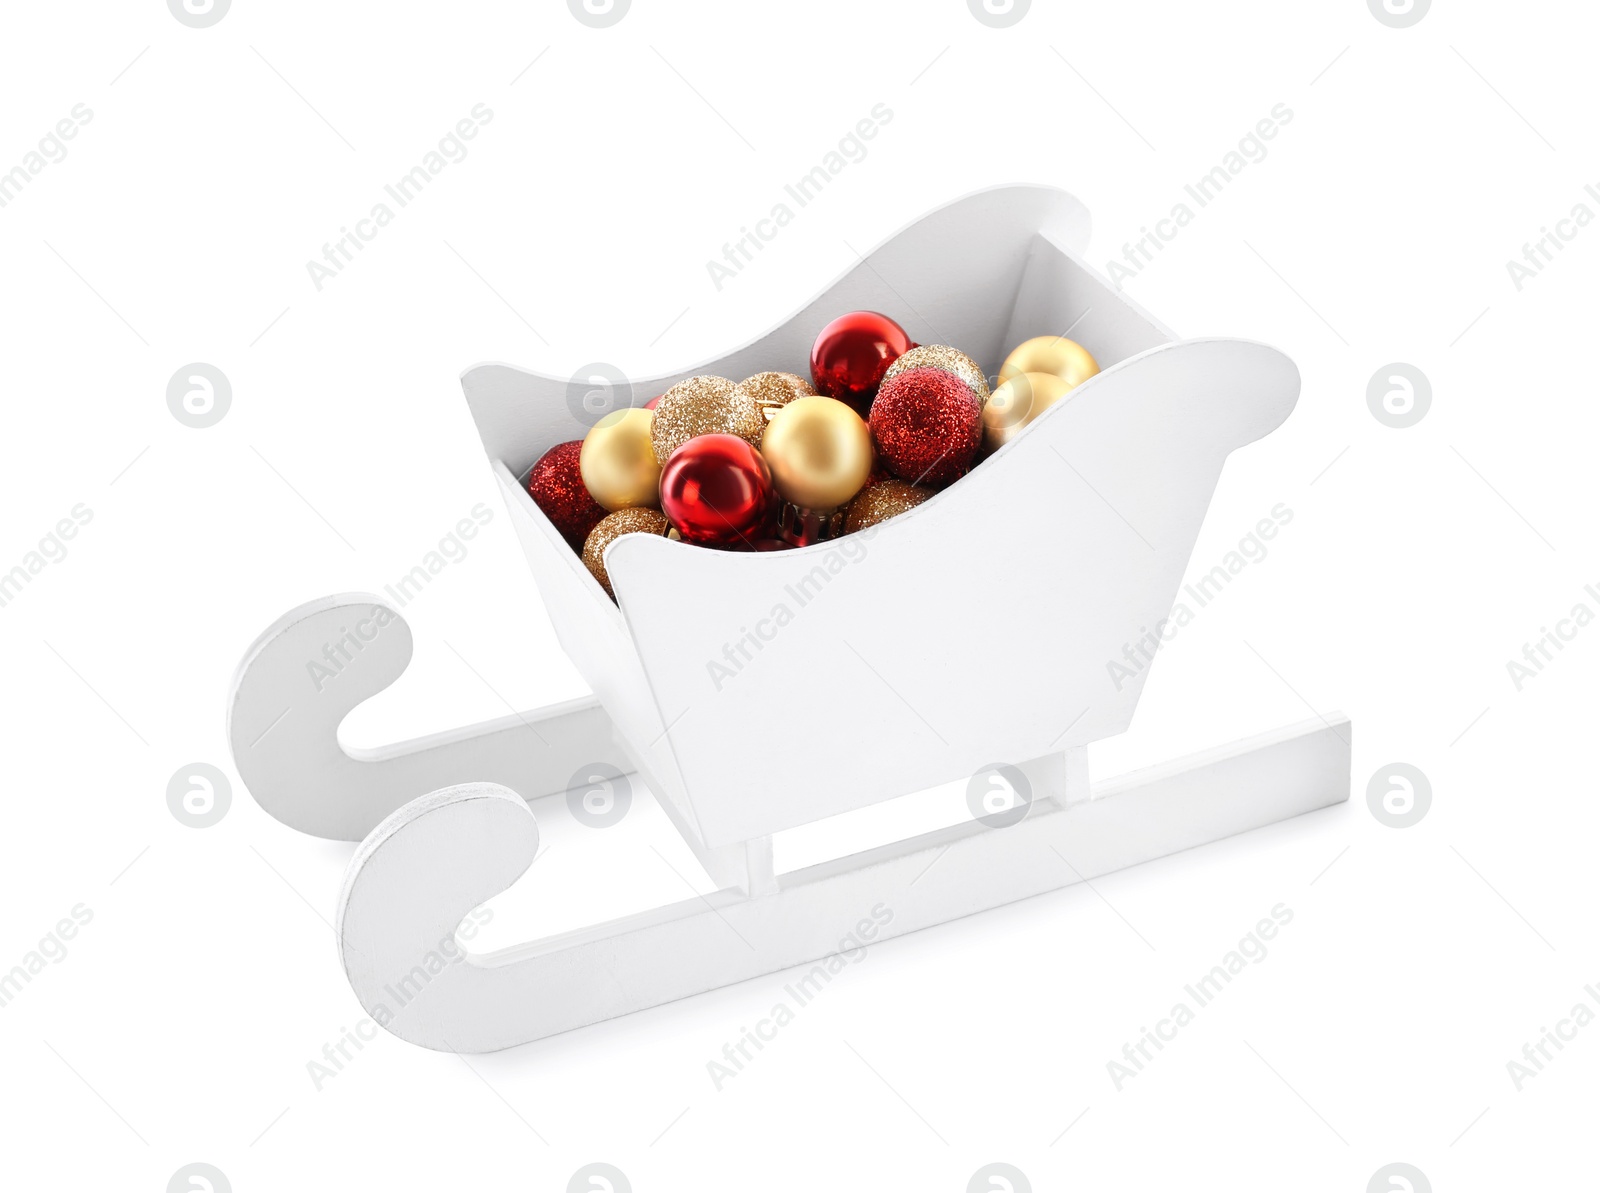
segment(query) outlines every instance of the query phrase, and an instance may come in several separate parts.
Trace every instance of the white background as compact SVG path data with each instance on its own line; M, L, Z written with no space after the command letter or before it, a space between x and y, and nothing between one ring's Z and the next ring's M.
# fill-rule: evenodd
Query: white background
M10 170L80 102L94 118L0 214L0 311L6 376L0 571L15 565L79 502L94 518L0 615L10 782L0 852L0 971L20 962L78 903L94 918L0 1013L7 1187L161 1190L185 1163L211 1162L239 1189L562 1188L583 1163L614 1163L637 1189L962 1189L984 1163L1012 1163L1038 1188L1362 1189L1383 1164L1413 1163L1440 1189L1567 1187L1592 1170L1600 1026L1589 1026L1518 1092L1506 1066L1600 982L1594 931L1593 684L1600 629L1587 629L1519 692L1505 666L1600 581L1592 518L1594 276L1600 229L1591 225L1519 293L1505 267L1597 185L1591 6L1445 3L1408 30L1385 27L1362 2L1045 4L1008 29L986 28L961 1L771 5L640 1L611 29L586 28L555 0L438 5L237 1L213 28L186 28L158 1L8 5L0 45L0 170ZM1095 750L1100 775L1341 708L1355 720L1354 798L1327 812L874 948L719 1092L705 1065L780 998L783 974L493 1056L458 1059L380 1036L319 1089L306 1066L363 1015L337 966L327 922L351 847L301 837L264 815L236 782L226 818L198 831L168 813L167 779L195 761L231 769L221 731L228 678L254 635L296 603L398 580L480 501L495 513L485 533L405 611L418 640L411 672L346 726L353 740L375 744L581 694L524 568L460 395L460 370L496 358L561 376L594 359L657 374L724 352L784 317L880 240L929 208L996 181L1054 183L1082 196L1097 221L1089 258L1103 268L1281 102L1293 121L1126 289L1182 335L1235 334L1281 346L1305 377L1301 405L1282 430L1229 462L1193 562L1207 571L1279 501L1295 515L1271 548L1163 651L1129 736ZM492 943L684 896L652 849L670 830L645 798L614 831L547 825L552 854L498 904ZM1295 914L1269 951L1120 1092L1105 1067L1279 902ZM305 268L479 102L494 116L457 161L319 293ZM720 291L705 267L880 102L894 118L828 189ZM181 426L165 405L168 378L190 361L211 362L232 381L232 409L210 430ZM1367 779L1396 760L1426 772L1434 803L1420 825L1395 831L1367 810ZM1388 429L1366 407L1368 378L1394 360L1427 374L1434 404L1416 427ZM825 731L827 709L773 709L775 731ZM997 603L1019 644L1050 610Z

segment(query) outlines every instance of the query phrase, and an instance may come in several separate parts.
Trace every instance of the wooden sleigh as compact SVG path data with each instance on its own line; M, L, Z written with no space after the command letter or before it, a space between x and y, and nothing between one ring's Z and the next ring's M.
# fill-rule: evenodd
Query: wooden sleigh
M324 598L286 614L253 644L234 679L228 731L236 767L260 806L287 825L320 837L358 841L334 918L342 962L361 1004L390 1032L433 1049L496 1051L827 956L875 905L893 908L877 939L898 936L1344 801L1350 792L1350 725L1335 714L1091 787L1085 747L1126 730L1150 668L1114 677L1112 663L1170 612L1226 456L1282 424L1299 396L1296 366L1273 348L1234 339L1179 340L1082 262L1089 217L1077 200L1050 188L1008 187L975 194L929 214L886 242L779 327L728 355L635 386L641 400L694 373L740 378L772 367L801 370L816 331L837 313L863 307L891 312L917 342L956 344L992 372L1011 345L1069 329L1103 368L950 489L867 533L795 551L729 554L645 535L623 537L606 552L614 604L526 493L521 478L551 445L582 436L563 381L495 363L464 374L465 395L561 643L596 695L368 753L344 750L337 729L351 710L398 679L411 657L411 632L398 612L369 594ZM541 798L563 797L575 772L608 766L646 782L719 891L428 971L465 916L515 882L536 856ZM774 834L959 779L984 784L1003 773L1028 793L1021 817L988 816L784 874L773 869ZM978 630L926 649L949 611L1003 605L1032 611L1023 641ZM307 668L338 642L336 680L317 684Z

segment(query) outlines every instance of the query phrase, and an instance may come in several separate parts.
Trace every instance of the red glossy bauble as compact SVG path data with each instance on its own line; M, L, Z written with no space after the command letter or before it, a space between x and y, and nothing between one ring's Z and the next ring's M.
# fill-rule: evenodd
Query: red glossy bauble
M658 395L645 403L644 408L650 410L655 410L663 395Z
M970 387L957 376L940 368L916 367L896 375L884 384L873 404L869 425L882 462L895 476L910 483L936 488L956 480L967 470L982 440L981 408Z
M838 317L824 327L815 341L809 360L813 383L819 394L846 401L865 414L887 369L902 354L915 346L901 326L886 315L871 311L856 311Z
M674 452L660 475L661 508L686 541L708 544L725 544L762 538L774 500L771 474L760 452L743 438L728 434L706 434L690 440Z
M530 472L527 485L530 495L574 550L581 551L588 534L607 512L591 495L585 486L578 467L582 441L575 440L556 445L541 457Z

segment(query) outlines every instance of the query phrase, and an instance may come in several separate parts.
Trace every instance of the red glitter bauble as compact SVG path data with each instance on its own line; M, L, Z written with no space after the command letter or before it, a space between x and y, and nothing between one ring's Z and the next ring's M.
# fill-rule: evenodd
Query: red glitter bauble
M815 341L810 358L810 369L814 386L820 394L848 402L864 413L872 400L887 369L902 354L915 346L897 322L882 314L871 311L856 311L838 317L824 327Z
M902 480L931 487L947 485L966 472L982 440L981 408L970 387L949 371L931 367L917 367L898 374L885 383L873 403L869 423L881 462Z
M874 444L874 461L873 466L867 478L863 483L861 492L883 481L897 479L891 471L885 466L877 453L876 444Z
M543 455L530 472L527 484L529 494L574 550L581 551L588 534L607 512L590 494L580 477L579 462L582 440L560 443Z
M660 476L661 508L686 541L715 545L762 537L774 499L771 474L759 450L737 435L714 433L692 438L672 454Z

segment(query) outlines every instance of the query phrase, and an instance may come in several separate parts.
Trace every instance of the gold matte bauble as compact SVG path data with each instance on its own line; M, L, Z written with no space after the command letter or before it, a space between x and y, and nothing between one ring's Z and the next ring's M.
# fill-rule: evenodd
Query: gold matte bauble
M869 427L851 407L835 399L816 395L793 399L773 416L762 439L761 450L772 474L775 487L783 499L803 509L831 510L850 500L864 484L872 468L874 451Z
M1030 372L1014 376L997 387L983 409L984 441L985 449L992 452L1010 441L1041 414L1070 391L1074 386L1054 374Z
M1003 384L1013 377L1026 373L1044 373L1056 376L1067 382L1070 387L1080 384L1100 371L1098 364L1090 353L1080 344L1064 337L1046 335L1028 340L1017 347L1006 357L998 377L998 383Z
M628 408L607 414L587 434L580 449L579 466L583 483L597 502L608 510L657 505L659 500L659 467L651 439L652 411L639 408Z

